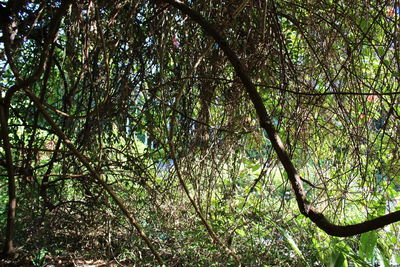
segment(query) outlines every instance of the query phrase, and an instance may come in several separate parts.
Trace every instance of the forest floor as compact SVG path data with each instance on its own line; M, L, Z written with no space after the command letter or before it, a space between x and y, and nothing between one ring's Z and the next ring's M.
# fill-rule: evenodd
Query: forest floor
M106 267L129 266L135 266L137 265L129 261L115 262L117 261L106 262L102 260L86 260L72 259L69 257L57 257L53 258L49 257L46 257L42 259L33 259L32 257L28 257L19 257L15 259L9 260L0 260L0 267L34 267L38 266L57 267Z

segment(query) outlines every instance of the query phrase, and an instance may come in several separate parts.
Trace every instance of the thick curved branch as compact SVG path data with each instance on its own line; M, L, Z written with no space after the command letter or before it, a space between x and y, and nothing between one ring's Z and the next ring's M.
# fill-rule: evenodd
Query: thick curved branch
M331 235L344 237L359 234L380 228L384 226L395 222L400 221L400 211L393 212L374 219L365 221L361 223L343 226L331 223L327 218L308 202L301 179L288 154L275 128L265 107L262 99L250 77L247 70L238 57L228 44L225 37L218 31L214 25L210 23L199 13L193 10L188 6L175 0L162 0L162 2L168 3L188 16L202 27L206 34L210 35L217 43L231 63L242 82L254 106L259 118L260 125L266 132L274 149L278 156L278 158L284 167L292 186L300 212L307 217L321 229Z

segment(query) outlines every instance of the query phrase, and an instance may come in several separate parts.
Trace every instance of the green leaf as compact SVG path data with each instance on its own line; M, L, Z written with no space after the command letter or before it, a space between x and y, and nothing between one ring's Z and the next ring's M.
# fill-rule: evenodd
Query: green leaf
M369 27L369 22L367 20L363 20L363 18L360 22L360 27L363 33L366 33Z
M400 255L395 255L394 258L397 264L399 264L400 262Z
M363 258L370 262L371 262L374 256L374 248L376 247L378 236L376 231L371 231L361 235L360 242L359 256Z
M246 234L244 230L239 228L240 229L236 229L236 232L239 236L244 237Z
M380 56L384 56L386 52L384 47L378 47L377 52L378 55Z
M391 75L392 77L396 78L400 77L400 72L392 72Z
M347 260L343 253L339 251L335 250L331 255L330 260L328 264L329 267L347 267L348 265Z
M303 254L292 237L289 233L289 232L284 229L280 227L278 227L278 228L285 238L288 243L292 248L295 253L308 265L308 264Z

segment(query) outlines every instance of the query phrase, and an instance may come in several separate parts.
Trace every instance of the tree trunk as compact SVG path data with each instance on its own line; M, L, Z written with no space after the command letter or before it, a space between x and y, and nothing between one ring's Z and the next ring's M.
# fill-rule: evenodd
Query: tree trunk
M1 123L0 135L5 153L5 157L7 169L8 181L8 194L7 217L7 222L5 236L5 241L3 249L3 255L6 256L12 255L15 251L13 241L15 225L16 203L16 187L14 173L14 168L12 160L12 155L9 137L8 126L9 106L9 102L7 103L2 99L0 99L0 125Z

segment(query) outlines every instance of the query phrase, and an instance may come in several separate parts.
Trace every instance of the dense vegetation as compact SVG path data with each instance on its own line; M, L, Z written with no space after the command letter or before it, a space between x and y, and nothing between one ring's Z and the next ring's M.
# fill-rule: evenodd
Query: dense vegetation
M0 3L0 121L1 125L0 170L0 223L4 243L2 257L5 261L25 255L34 265L40 266L59 258L116 260L122 264L188 266L386 266L400 264L399 232L400 168L400 131L399 86L400 70L399 3L392 1L211 0L207 1L137 0L17 0Z

